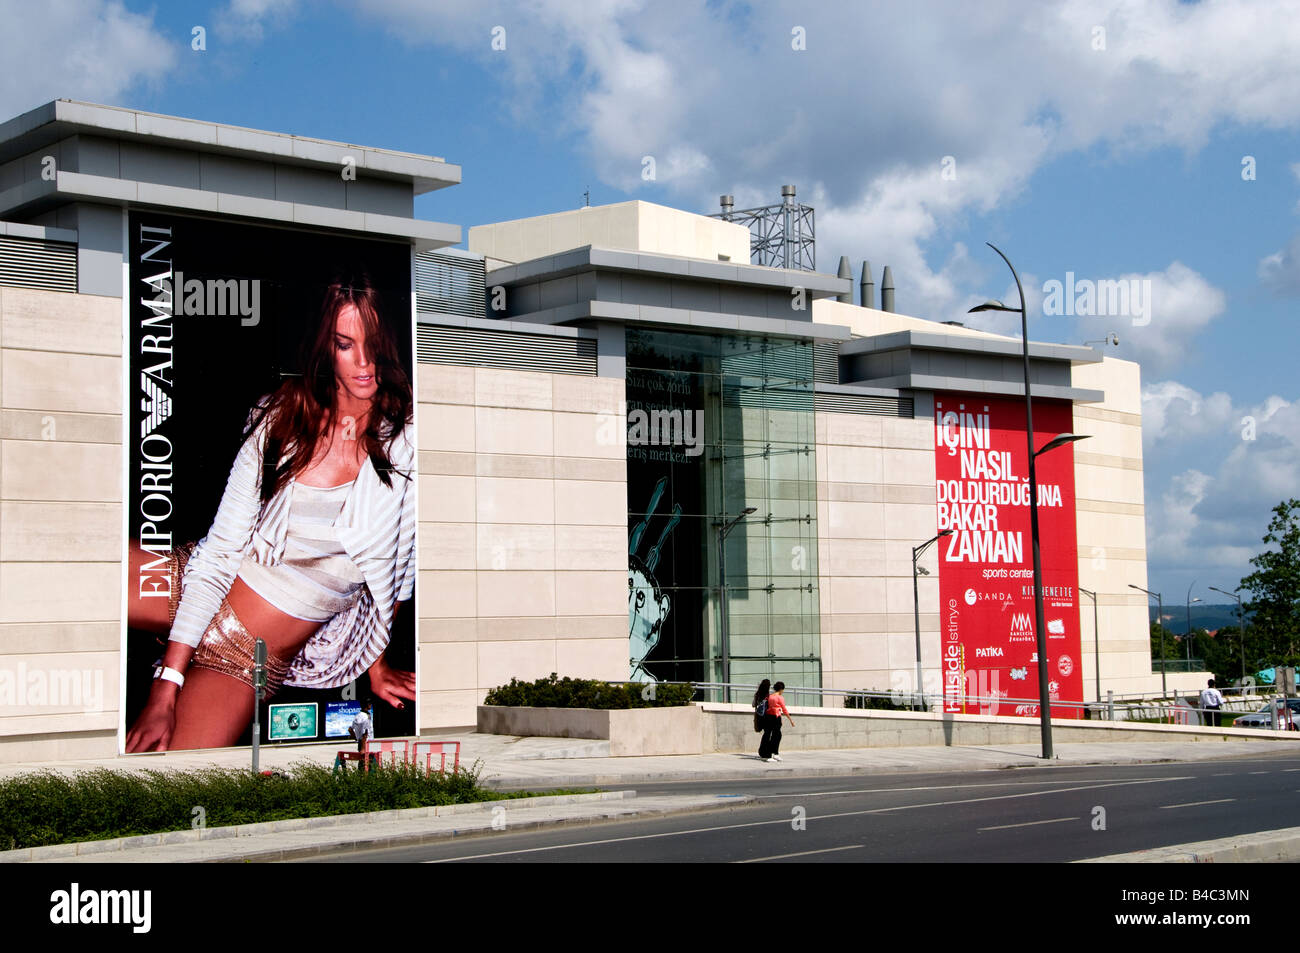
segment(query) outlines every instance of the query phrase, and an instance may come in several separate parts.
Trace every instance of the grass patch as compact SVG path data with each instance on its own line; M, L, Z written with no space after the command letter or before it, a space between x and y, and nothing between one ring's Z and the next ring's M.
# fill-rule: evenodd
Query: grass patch
M49 770L0 780L0 850L6 850L191 829L200 826L217 827L280 820L511 799L548 794L587 793L564 791L532 792L498 792L479 786L480 762L455 774L425 774L423 766L400 764L334 773L330 767L310 762L297 762L285 771L266 776L240 769L212 768L177 771L116 771L104 768L66 776Z

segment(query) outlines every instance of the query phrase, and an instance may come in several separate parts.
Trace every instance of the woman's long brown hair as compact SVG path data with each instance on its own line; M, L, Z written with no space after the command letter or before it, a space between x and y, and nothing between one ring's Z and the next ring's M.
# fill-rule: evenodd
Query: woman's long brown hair
M250 420L249 433L269 419L260 486L260 497L264 504L310 465L325 434L326 422L336 420L338 387L335 369L335 330L338 313L349 304L356 308L366 335L365 346L375 365L377 388L364 431L356 435L383 484L391 486L392 464L387 452L392 439L412 420L412 390L391 330L380 317L379 296L364 273L348 279L336 279L327 286L315 335L304 343L301 376L288 377Z

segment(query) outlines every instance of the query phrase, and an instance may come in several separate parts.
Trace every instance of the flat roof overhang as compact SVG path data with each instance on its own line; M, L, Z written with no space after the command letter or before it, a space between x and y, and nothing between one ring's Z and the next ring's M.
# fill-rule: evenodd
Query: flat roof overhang
M398 239L411 242L418 251L438 249L461 242L461 229L458 225L314 205L77 173L59 170L53 180L33 180L0 192L0 214L26 217L73 202L83 202L236 217L315 228L350 231L365 236Z
M142 141L194 151L281 162L312 168L338 170L344 156L351 156L357 168L376 176L411 183L416 195L461 183L461 167L436 157L254 129L70 100L60 98L0 124L0 164L73 135L83 134Z
M677 277L774 289L804 289L810 300L850 293L851 279L811 272L653 253L635 252L588 245L558 254L509 265L488 272L488 284L508 286L527 281L550 280L584 272L604 270L641 273L649 277L672 278Z
M903 330L853 339L839 347L840 359L896 357L904 369L898 372L876 374L852 382L858 384L903 390L975 392L999 396L1024 397L1023 374L991 376L980 371L994 361L1022 361L1024 352L1023 342L1014 338L967 336L915 330ZM1093 404L1105 400L1105 392L1034 379L1046 372L1069 378L1068 369L1074 365L1100 363L1103 357L1092 347L1029 341L1032 393L1038 397ZM912 358L934 353L969 358L973 369L969 375L935 373L922 369L929 362Z

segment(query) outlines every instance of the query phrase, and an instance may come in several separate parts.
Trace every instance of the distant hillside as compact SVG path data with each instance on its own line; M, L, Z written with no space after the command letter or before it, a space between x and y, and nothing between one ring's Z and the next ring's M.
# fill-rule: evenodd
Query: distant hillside
M1193 603L1191 610L1191 623L1193 629L1216 630L1225 626L1237 626L1237 604L1219 605L1212 605ZM1167 603L1164 606L1164 625L1167 630L1175 634L1184 634L1187 630L1187 610L1185 605L1171 605ZM1149 619L1154 623L1157 613L1157 608L1154 604L1150 606Z

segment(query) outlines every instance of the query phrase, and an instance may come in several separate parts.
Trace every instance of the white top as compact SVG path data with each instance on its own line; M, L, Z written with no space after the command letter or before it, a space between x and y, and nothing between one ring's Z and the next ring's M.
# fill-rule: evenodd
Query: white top
M357 714L352 723L351 729L352 737L358 741L373 738L373 726L370 718L363 709Z
M324 622L348 608L366 581L339 540L335 525L355 480L335 487L319 488L295 482L292 489L287 536L282 561L270 566L263 566L252 551L245 554L238 576L263 599L285 614L304 621Z
M1218 707L1223 705L1224 701L1222 694L1217 689L1208 687L1200 691L1200 699L1202 707Z

